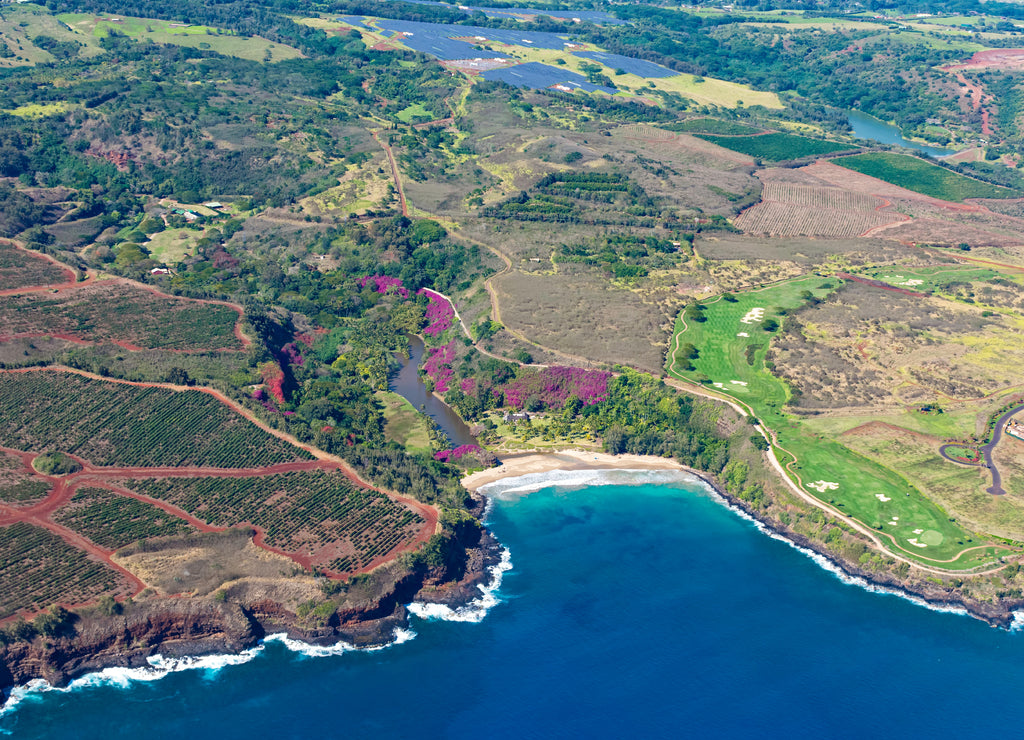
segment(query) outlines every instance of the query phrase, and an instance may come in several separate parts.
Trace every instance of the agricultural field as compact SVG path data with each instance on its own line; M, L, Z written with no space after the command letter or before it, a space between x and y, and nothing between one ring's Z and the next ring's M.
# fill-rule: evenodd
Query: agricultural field
M376 491L357 487L342 473L322 470L265 476L238 478L174 478L129 480L124 483L130 490L174 505L215 527L227 527L247 523L260 529L264 535L261 543L277 550L295 555L300 562L340 574L363 568L414 539L425 521L417 512Z
M253 61L275 62L302 57L301 53L295 48L258 37L239 36L223 29L170 21L117 15L99 17L89 14L66 13L56 17L79 34L101 38L114 31L141 40L147 40L157 43L208 50L225 55Z
M58 536L44 529L20 522L0 529L0 581L5 585L0 591L0 620L20 611L40 611L56 603L73 604L86 603L104 595L121 596L131 594L131 587L119 573L68 544Z
M126 282L111 280L103 281L53 294L43 293L0 297L0 325L4 334L54 335L95 342L118 342L129 348L193 351L224 349L241 350L243 345L234 332L240 313L228 306L165 296Z
M837 188L808 186L776 181L765 181L760 202L747 209L734 220L735 225L746 232L756 234L814 236L841 238L858 236L880 226L903 221L909 218L901 214L877 210L885 204L881 199Z
M74 280L74 275L70 270L61 267L41 256L17 248L10 242L0 241L0 291L22 288L62 284Z
M747 136L726 136L700 133L694 135L720 146L769 162L786 161L858 148L848 144L809 138L787 133L772 133Z
M759 129L735 121L709 118L693 118L674 124L670 124L665 127L671 130L685 133L700 134L725 135L735 136L742 135L751 135L759 133Z
M31 451L59 450L77 455L98 466L207 466L229 468L252 467L312 458L308 453L268 434L234 412L211 395L197 390L176 392L160 388L138 387L60 372L0 372L0 446Z
M832 163L930 197L953 202L961 202L970 198L1017 198L1019 193L964 176L913 156L881 152L835 158Z
M157 537L186 535L197 531L184 520L168 514L152 504L126 497L102 488L82 487L77 490L69 502L53 515L54 521L79 533L106 550L115 551L131 543Z
M16 507L30 505L44 498L48 493L51 487L49 482L36 478L18 456L0 451L0 504L12 505Z

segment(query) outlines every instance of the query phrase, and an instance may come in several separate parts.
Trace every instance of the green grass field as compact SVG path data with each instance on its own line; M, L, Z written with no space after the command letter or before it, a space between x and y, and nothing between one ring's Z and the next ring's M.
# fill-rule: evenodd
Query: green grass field
M386 391L377 391L376 396L383 405L383 413L386 421L385 434L387 438L402 445L411 453L431 453L432 449L427 418L416 410L408 401L398 394Z
M968 198L1009 198L1020 197L1018 192L972 179L912 156L882 152L863 154L833 159L833 163L931 197L954 202L961 202Z
M197 239L202 234L192 230L183 228L179 229L169 229L153 234L149 242L144 245L150 251L153 258L168 265L175 265L191 252Z
M58 15L57 18L79 33L102 38L113 31L138 39L147 39L153 42L208 50L224 55L255 61L279 61L301 57L302 53L290 46L271 42L259 37L236 36L227 31L211 27L178 23L167 21L118 15L107 15L100 17L89 14L69 14Z
M834 435L813 429L783 411L790 394L787 384L765 369L764 360L772 333L764 331L765 320L785 321L778 310L790 311L806 303L806 290L819 299L830 293L835 282L814 275L737 295L732 302L720 297L705 304L705 322L679 318L669 353L668 372L675 377L704 382L719 391L744 403L776 436L778 458L783 465L790 463L795 482L809 493L875 530L893 549L923 562L955 570L971 569L992 560L992 553L974 550L951 563L940 562L955 558L961 551L979 544L941 510L896 471L843 445ZM697 348L699 355L689 360L683 357L687 343Z
M414 103L396 114L396 117L404 123L409 124L414 122L418 119L428 121L433 119L435 116L420 103Z
M752 136L722 136L711 134L696 134L701 138L722 147L768 161L781 161L819 155L857 148L852 145L808 138L786 133L772 133Z
M889 267L871 268L857 271L857 274L898 287L928 293L947 293L947 287L954 283L969 283L986 281L1001 274L989 269L951 266L917 268Z

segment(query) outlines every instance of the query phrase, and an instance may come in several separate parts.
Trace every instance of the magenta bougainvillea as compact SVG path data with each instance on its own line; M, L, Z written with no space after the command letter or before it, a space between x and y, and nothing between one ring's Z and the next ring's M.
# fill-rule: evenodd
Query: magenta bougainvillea
M288 364L296 366L303 366L304 360L296 343L288 343L283 346L280 354L283 361Z
M455 342L453 341L445 345L428 349L428 356L423 365L424 372L434 381L434 390L441 393L449 391L449 382L453 376L452 364L455 358Z
M374 291L381 294L387 294L392 293L404 298L409 298L409 291L404 287L402 279L379 275L361 277L358 282L360 287L365 287L368 285L372 285Z
M459 386L460 390L468 395L476 396L476 380L472 377L461 379Z
M555 366L538 370L522 369L517 378L503 387L506 405L516 408L523 408L529 398L536 397L548 408L562 408L570 396L576 396L586 405L592 405L608 399L608 381L611 376L610 372L571 367Z
M453 463L468 455L475 455L482 450L479 446L471 444L466 444L450 450L443 450L434 454L434 459L444 462L448 462Z
M426 288L421 288L416 295L426 295L429 301L425 314L428 324L424 331L426 335L436 337L451 327L454 316L454 310L448 300L439 294Z

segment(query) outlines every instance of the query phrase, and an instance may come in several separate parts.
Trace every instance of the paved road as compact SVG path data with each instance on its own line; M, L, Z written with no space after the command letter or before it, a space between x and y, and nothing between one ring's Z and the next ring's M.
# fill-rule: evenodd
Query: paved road
M1018 412L1024 409L1024 405L1019 405L1008 411L998 419L995 425L993 437L989 443L978 450L984 455L984 464L992 474L993 484L985 491L993 495L1003 495L1007 492L1001 486L1001 475L994 463L992 457L993 451L1000 440L1007 421ZM962 447L962 445L953 444L940 447L939 453L946 459L959 464L969 464L951 457L945 452L948 447Z

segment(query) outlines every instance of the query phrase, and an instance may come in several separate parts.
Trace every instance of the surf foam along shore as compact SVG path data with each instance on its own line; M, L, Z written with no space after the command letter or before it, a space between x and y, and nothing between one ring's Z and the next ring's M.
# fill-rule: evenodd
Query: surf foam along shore
M478 585L482 595L463 605L453 607L448 605L439 603L413 602L407 606L408 611L421 619L477 623L483 620L491 609L502 602L497 594L501 586L504 574L513 568L509 548L502 548L501 560L488 568L491 578L488 583Z
M964 604L934 601L901 587L875 581L871 575L850 571L855 569L848 564L835 561L815 548L812 541L798 542L786 533L759 519L722 491L710 480L699 472L674 463L669 466L635 468L623 467L613 468L587 467L580 455L574 455L575 464L572 469L551 469L493 479L478 486L477 492L491 499L511 500L548 487L567 489L615 485L696 485L710 498L752 524L762 533L788 545L809 558L817 565L844 583L874 593L895 596L933 611L964 616L973 616L991 622L991 617L973 610ZM1015 631L1024 630L1024 612L1012 611L1003 626ZM468 487L471 481L463 480ZM645 458L632 456L646 462Z
M305 658L318 658L336 656L355 651L370 652L382 650L409 641L417 635L412 629L399 627L395 629L392 641L384 645L365 647L359 647L343 641L327 646L315 645L291 638L285 633L268 635L256 646L236 654L214 654L201 656L166 658L158 654L147 658L147 666L130 668L122 667L110 667L73 679L66 687L57 687L42 679L35 679L22 686L16 686L8 692L6 705L0 706L0 718L13 712L20 703L50 692L69 693L95 687L114 687L129 690L133 684L153 682L182 671L203 671L212 676L227 667L240 665L250 662L264 652L267 644L278 642L288 650Z

